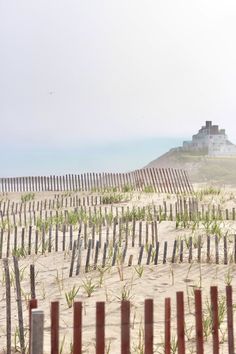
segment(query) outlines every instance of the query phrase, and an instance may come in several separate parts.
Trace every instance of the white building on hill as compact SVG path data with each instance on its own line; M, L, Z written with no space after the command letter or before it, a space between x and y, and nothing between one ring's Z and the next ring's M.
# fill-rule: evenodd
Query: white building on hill
M206 121L206 125L201 128L197 134L193 135L191 141L184 141L182 149L186 151L200 152L204 152L210 156L236 156L236 145L232 144L228 139L225 133L225 129L219 129L218 125L212 125L212 121Z

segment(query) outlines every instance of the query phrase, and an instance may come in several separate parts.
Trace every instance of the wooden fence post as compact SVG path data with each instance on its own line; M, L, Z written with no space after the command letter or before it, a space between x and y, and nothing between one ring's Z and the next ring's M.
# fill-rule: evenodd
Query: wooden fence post
M141 265L142 261L142 259L144 247L145 246L141 245L139 254L138 259L138 265Z
M185 354L185 343L184 324L185 324L184 317L184 296L182 291L178 291L176 294L177 306L177 327L178 347L178 354Z
M28 304L29 308L29 338L31 338L31 322L32 310L37 308L38 306L37 299L30 299ZM31 340L29 340L29 353L31 354Z
M30 354L43 354L43 337L44 319L44 315L43 311L37 309L33 309L32 311L31 318L31 328L30 341L30 345L31 351L30 349Z
M59 354L59 303L58 301L55 301L51 302L51 354Z
M69 277L72 277L73 273L74 264L76 253L77 246L77 242L78 241L74 240L72 252L71 261L69 275Z
M3 261L5 276L6 296L6 322L7 342L7 354L11 354L11 289L10 280L9 267L8 260L6 257Z
M218 290L216 286L211 286L210 290L211 300L212 318L212 327L213 345L213 353L215 354L219 354L219 342L218 323Z
M234 337L233 318L233 313L232 294L232 286L228 285L227 287L226 285L226 294L227 312L227 321L228 339L228 353L230 354L234 354Z
M189 253L188 262L191 263L192 261L192 237L190 237L189 240Z
M174 263L175 263L176 254L177 244L177 240L175 240L174 243L173 247L172 258L171 262Z
M170 298L166 298L165 301L165 345L165 354L171 354L171 300Z
M105 352L105 303L103 302L97 302L96 305L96 354L104 354Z
M166 264L167 252L167 247L168 245L166 240L164 243L163 259L163 264Z
M35 289L35 266L36 265L32 264L30 266L30 279L31 295L31 299L35 299L36 298Z
M148 252L146 264L149 265L150 263L151 258L152 254L152 245L151 243L148 249Z
M223 240L224 242L224 264L227 265L228 263L228 257L227 242L227 238L225 235Z
M113 247L114 251L112 259L112 266L115 266L116 262L116 260L118 249L118 244L116 244L114 248Z
M194 292L195 302L195 316L196 336L196 353L198 354L202 354L204 353L203 340L203 332L202 313L202 298L201 291L200 289L196 289Z
M219 264L219 240L217 235L215 235L215 260L216 264Z
M76 274L77 276L80 272L81 265L82 249L82 238L81 240L79 235L78 239L77 244L78 251L77 249L77 259L76 270Z
M25 349L24 330L23 316L22 305L21 294L20 275L18 261L18 260L14 255L13 259L14 265L15 278L16 290L17 299L16 297L18 313L19 332L19 336L21 351L22 354L25 354Z
M197 257L198 261L198 263L201 263L201 250L202 244L201 235L199 235L198 238L198 247L197 245L198 248L197 253L198 253Z
M207 263L211 262L210 261L210 237L211 236L207 235Z
M90 261L91 248L92 244L92 240L90 238L89 241L87 253L86 259L85 272L87 273L89 271Z
M73 318L74 316L73 323L73 354L81 354L82 352L82 302L80 302L76 301L75 303L74 301L73 314Z
M121 303L121 354L130 354L130 302L128 301L122 300Z
M151 299L146 299L145 302L145 315L144 313L145 321L145 354L153 354L153 300Z

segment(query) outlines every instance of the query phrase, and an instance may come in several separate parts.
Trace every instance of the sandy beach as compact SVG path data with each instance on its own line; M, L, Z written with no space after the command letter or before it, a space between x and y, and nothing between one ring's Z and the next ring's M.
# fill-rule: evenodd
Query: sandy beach
M215 263L214 246L214 232L209 235L212 239L211 248L211 258L207 260L207 250L206 245L208 232L202 221L193 227L193 221L186 226L176 224L176 220L162 219L158 216L156 220L150 218L155 205L158 211L166 203L168 211L170 205L176 202L176 196L164 194L131 192L122 194L123 200L112 205L106 204L101 205L102 213L107 209L120 216L123 210L145 206L150 211L142 222L141 241L143 248L142 264L138 266L138 260L140 253L140 222L136 221L134 244L132 246L132 221L122 224L119 239L119 224L117 221L117 256L113 267L114 249L112 242L114 224L108 225L107 221L94 231L94 246L100 237L101 245L95 267L94 260L96 247L91 249L90 263L87 273L85 268L87 251L82 245L81 253L80 274L75 276L76 257L73 276L69 277L72 254L69 241L70 231L67 229L65 248L63 252L63 232L60 226L58 230L58 251L55 250L55 224L51 224L51 249L42 251L42 232L38 224L32 227L32 236L38 228L39 237L37 255L35 251L35 238L31 243L31 255L20 251L22 228L25 228L25 241L27 246L27 231L29 226L30 212L25 213L27 224L18 225L17 252L14 253L14 227L8 224L3 233L2 259L6 256L4 251L9 243L9 263L11 280L12 342L13 352L19 350L19 339L17 335L18 320L13 265L11 254L18 255L21 278L21 289L26 339L28 344L28 301L31 296L30 290L29 269L30 264L34 264L36 277L35 290L39 308L45 312L44 335L45 353L50 353L50 301L60 301L60 345L61 353L71 353L72 343L73 312L65 297L74 288L74 301L83 301L83 329L82 336L84 353L95 353L95 310L97 301L105 301L106 325L106 343L107 353L120 353L120 299L131 300L131 353L142 353L144 342L143 332L144 324L144 300L151 297L154 301L154 353L163 353L164 331L164 301L167 296L171 298L171 317L173 354L176 343L176 291L184 291L186 322L186 345L188 353L196 353L195 344L194 288L202 288L204 313L206 317L211 285L218 285L219 297L225 307L225 285L230 283L234 288L236 281L234 276L236 267L233 259L236 224L235 220L218 220L219 234L219 264ZM231 188L215 189L201 185L194 185L195 197L206 208L221 205L222 213L227 209L231 213L236 204L236 190ZM0 340L3 353L6 339L5 296L5 282L3 266L1 259L0 276L1 281L0 296ZM226 308L220 329L221 353L227 348L226 319ZM58 199L54 192L34 193L33 199L36 205L37 201ZM20 203L22 194L1 195L2 203L8 200L15 203ZM109 230L109 242L105 267L102 268L103 245L107 238L107 230ZM228 264L223 264L224 250L223 238L226 234L228 243ZM211 352L211 334L205 335L206 352ZM77 239L79 224L75 223L72 228L73 241ZM157 265L154 264L156 241L159 241L159 256ZM201 240L201 263L197 262L198 241ZM172 261L174 240L178 240L174 263ZM165 265L163 263L164 245L167 240L168 245ZM92 240L93 228L88 226L87 241ZM179 257L181 239L184 245L182 263ZM192 257L189 262L189 240L192 236ZM147 263L149 248L154 239L149 265ZM127 239L128 241L124 263L121 261ZM84 242L85 230L82 224L81 235L81 242ZM67 194L66 198L74 198L76 193ZM87 197L86 193L77 194L79 198ZM50 233L50 229L45 231L46 241ZM152 236L153 222L156 226L156 230ZM132 255L132 266L127 265ZM68 201L67 210L73 210ZM29 200L25 209L29 210ZM59 208L59 212L67 208Z

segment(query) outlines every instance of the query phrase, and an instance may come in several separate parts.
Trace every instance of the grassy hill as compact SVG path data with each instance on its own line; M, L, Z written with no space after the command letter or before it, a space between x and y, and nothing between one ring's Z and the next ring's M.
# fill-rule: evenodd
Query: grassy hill
M199 183L206 182L214 184L226 185L231 185L236 186L236 157L210 157L204 154L205 153L199 154L186 152L179 149L171 149L170 151L153 161L149 163L146 167L162 167L181 168L187 170L187 171L192 182Z

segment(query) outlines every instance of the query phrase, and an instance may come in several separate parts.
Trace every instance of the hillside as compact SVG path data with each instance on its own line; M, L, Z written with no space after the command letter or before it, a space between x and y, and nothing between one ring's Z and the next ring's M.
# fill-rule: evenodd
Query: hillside
M177 168L181 168L187 171L192 182L197 183L208 182L208 183L224 185L236 185L236 157L214 157L208 156L204 154L200 155L195 152L187 152L177 148L175 149L171 149L170 151L149 163L146 167L154 167Z

